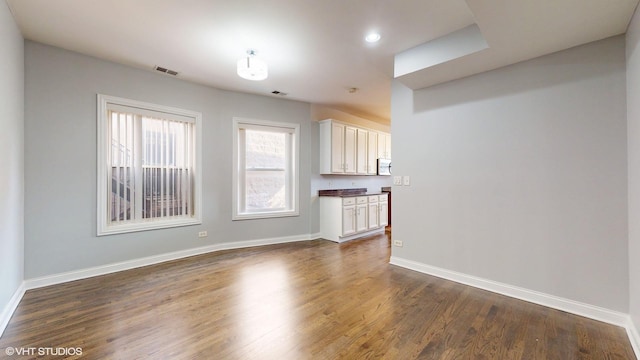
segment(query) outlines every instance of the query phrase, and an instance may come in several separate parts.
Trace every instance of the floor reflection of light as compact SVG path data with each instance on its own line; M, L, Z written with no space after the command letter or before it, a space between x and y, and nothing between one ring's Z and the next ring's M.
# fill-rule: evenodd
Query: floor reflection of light
M296 346L294 333L295 329L294 325L295 321L293 312L292 295L293 288L290 283L288 270L281 262L276 261L253 265L243 270L240 281L240 291L241 291L238 317L239 321L238 325L244 342L248 345L248 353L254 353L261 358L276 358L292 350Z

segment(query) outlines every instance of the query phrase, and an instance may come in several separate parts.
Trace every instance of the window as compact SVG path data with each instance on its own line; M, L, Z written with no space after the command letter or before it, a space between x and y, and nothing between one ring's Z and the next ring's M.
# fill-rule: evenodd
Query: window
M233 174L234 195L233 210L233 219L238 220L256 218L298 216L298 181L299 125L293 124L241 119L235 118L234 123L234 160L235 170Z
M98 94L98 162L97 234L104 235L196 224L201 224L199 127L201 119L200 113Z

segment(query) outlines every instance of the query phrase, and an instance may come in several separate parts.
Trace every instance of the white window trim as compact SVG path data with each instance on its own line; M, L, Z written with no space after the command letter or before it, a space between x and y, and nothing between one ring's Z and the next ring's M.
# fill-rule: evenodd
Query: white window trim
M300 143L300 124L281 122L233 117L233 160L232 183L232 220L242 220L272 218L299 216L299 165ZM247 128L253 126L261 126L285 128L291 130L294 135L293 153L292 156L293 177L292 182L294 189L291 195L293 210L285 210L264 212L240 213L240 189L239 185L240 176L239 141L238 136L240 128Z
M97 236L117 234L202 224L202 203L201 199L202 193L201 181L202 165L201 132L202 114L198 112L128 99L101 94L97 94ZM195 146L196 160L194 166L194 215L188 218L173 218L162 220L114 225L108 225L107 203L109 198L109 182L107 178L108 155L107 140L108 128L107 109L109 105L139 108L144 112L164 113L167 118L179 118L184 121L185 117L195 123L196 134L195 139Z

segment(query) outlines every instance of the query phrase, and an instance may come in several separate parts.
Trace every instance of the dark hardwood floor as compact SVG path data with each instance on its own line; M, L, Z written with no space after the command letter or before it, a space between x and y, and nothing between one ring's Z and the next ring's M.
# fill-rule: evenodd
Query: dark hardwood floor
M80 347L83 355L68 358L107 359L416 359L635 359L625 329L389 265L390 248L387 234L338 245L328 241L319 240L213 253L98 277L27 291L0 341L0 357L6 357L5 348Z

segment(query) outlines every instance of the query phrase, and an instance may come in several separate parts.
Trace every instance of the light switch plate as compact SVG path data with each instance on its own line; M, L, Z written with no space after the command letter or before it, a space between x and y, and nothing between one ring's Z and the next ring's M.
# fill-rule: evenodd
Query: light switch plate
M410 176L403 176L403 185L406 186L410 186L411 182L410 181Z
M393 184L396 185L401 186L402 184L402 177L400 176L394 176L393 180Z

